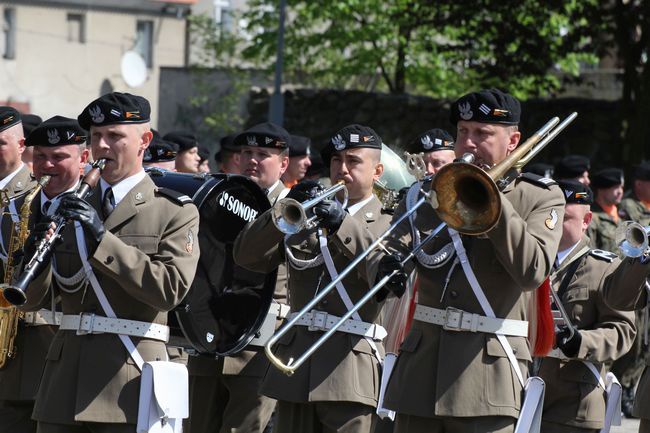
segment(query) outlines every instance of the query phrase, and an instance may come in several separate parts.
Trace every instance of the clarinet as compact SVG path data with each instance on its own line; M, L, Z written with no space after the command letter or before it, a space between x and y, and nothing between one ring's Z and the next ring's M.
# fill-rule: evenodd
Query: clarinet
M49 238L42 239L38 245L34 254L26 265L23 271L14 283L4 287L3 294L5 298L10 304L18 306L23 305L26 301L26 290L28 286L41 271L48 262L56 244L68 221L61 215L55 214L53 217L53 221L56 225L54 232ZM92 164L92 168L83 178L79 187L73 194L79 198L84 199L97 184L106 163L106 159L99 159Z

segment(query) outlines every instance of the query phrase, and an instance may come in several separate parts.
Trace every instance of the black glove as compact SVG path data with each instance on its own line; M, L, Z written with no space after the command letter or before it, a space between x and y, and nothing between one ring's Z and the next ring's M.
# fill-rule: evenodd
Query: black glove
M578 329L573 326L574 335L570 336L571 331L569 326L563 328L557 332L556 337L556 345L567 357L572 358L576 357L579 351L582 339L581 335Z
M37 247L46 236L47 233L51 226L53 219L49 216L44 216L31 230L25 242L23 250L17 250L13 255L14 263L19 263L25 256L28 261L34 256ZM58 243L62 241L62 237L58 237L57 242Z
M104 236L105 230L102 220L95 209L86 201L71 194L62 197L58 211L65 219L78 221L84 229L86 236L92 242L86 242L89 246L89 254L92 254Z
M337 201L329 199L325 199L314 206L313 211L315 215L319 218L319 225L333 233L336 232L341 225L345 216L345 211L341 205Z
M407 275L402 264L403 257L398 253L394 253L392 254L388 254L383 256L379 263L376 280L378 281L388 275L396 271L397 271L388 281L384 287L386 289L394 294L398 297L400 297L404 294L406 287ZM378 295L378 299L382 301L386 294L384 292L384 296Z
M304 180L293 186L289 192L286 197L296 200L301 203L307 200L311 199L315 197L326 188L315 180Z

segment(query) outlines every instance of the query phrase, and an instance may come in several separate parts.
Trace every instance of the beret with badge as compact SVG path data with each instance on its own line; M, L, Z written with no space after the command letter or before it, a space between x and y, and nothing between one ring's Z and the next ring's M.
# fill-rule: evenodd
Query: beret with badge
M289 157L306 156L310 156L311 152L311 139L307 137L295 135L291 135L289 145Z
M87 139L86 131L81 128L77 120L61 116L55 116L46 120L35 127L25 140L25 146L37 146L52 147L64 145L77 145L84 144Z
M593 202L593 193L589 186L574 180L559 180L558 184L564 193L565 199L567 204L576 204L591 205Z
M580 155L567 155L560 160L555 166L554 175L557 179L572 178L581 176L586 171L590 171L590 160L586 156Z
M81 127L89 131L92 126L104 126L116 124L146 123L150 121L150 113L151 111L149 101L143 97L127 93L113 92L102 96L90 103L77 118Z
M521 108L520 102L516 98L509 94L493 88L467 94L463 96L451 105L450 120L454 126L461 120L508 125L516 125L520 122Z
M26 137L33 131L35 127L39 125L44 120L40 116L32 114L22 114L22 123L24 135Z
M355 148L372 148L381 150L382 146L382 141L380 137L372 128L357 124L353 124L345 127L338 131L328 142L321 151L321 155L325 164L329 165L333 153L344 150Z
M162 138L157 130L151 129L153 137L148 147L144 150L143 162L147 163L158 162L173 161L176 157L178 150L178 146L174 143L167 141Z
M196 136L192 132L186 131L173 131L164 135L163 140L174 143L178 146L178 152L186 151L198 146L199 144Z
M5 130L21 122L21 116L19 112L15 108L7 106L0 106L0 132Z
M264 147L266 148L285 149L289 146L290 140L290 134L282 127L270 122L266 122L254 126L239 134L234 139L234 145L239 147L244 146Z
M601 188L608 188L623 184L624 182L624 174L623 170L616 168L606 168L601 170L594 174L591 178L591 185L594 189Z
M635 167L634 175L634 179L637 180L646 181L650 181L650 162L646 161L644 161Z
M406 146L406 151L413 154L423 152L431 152L441 150L454 150L454 140L450 133L442 129L434 128L419 135Z

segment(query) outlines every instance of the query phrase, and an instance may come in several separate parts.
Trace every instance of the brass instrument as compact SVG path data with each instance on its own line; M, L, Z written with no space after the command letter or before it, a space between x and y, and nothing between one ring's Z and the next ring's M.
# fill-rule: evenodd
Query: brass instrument
M22 273L10 284L2 284L2 294L11 305L23 305L27 300L25 292L28 286L32 281L42 270L44 266L48 263L58 239L62 236L62 232L66 225L67 221L60 214L55 214L52 219L56 226L52 235L48 238L42 239L38 245L35 253L26 264ZM106 159L99 159L93 163L91 170L84 176L79 187L74 193L78 198L85 198L97 183L106 163Z
M23 249L26 240L29 235L30 231L28 227L31 213L31 205L33 200L50 179L50 175L45 175L38 181L37 186L28 193L25 198L19 214L19 220L13 223L11 235L7 252L7 259L4 270L4 284L11 284L15 272L14 255ZM1 294L0 297L0 368L4 367L9 359L14 357L16 353L15 340L18 330L18 322L23 318L24 314L6 300Z
M639 223L631 221L626 221L617 228L615 237L617 246L626 257L639 257L645 254L650 254L649 241L650 231L650 227L644 227Z
M381 177L373 183L373 192L382 203L383 209L390 212L396 209L400 199L400 190L409 187L416 179L409 171L406 164L391 148L382 143L381 158L381 163L384 169Z
M286 364L273 353L273 347L304 315L308 313L376 248L383 246L382 242L405 220L425 203L430 203L442 221L433 231L402 260L402 264L407 263L428 242L448 226L462 233L475 235L486 232L495 225L500 214L501 204L499 190L495 182L513 168L519 168L526 164L577 117L577 113L573 113L562 122L556 117L550 120L503 161L492 168L487 172L471 164L475 157L471 154L465 154L461 161L446 165L432 179L430 192L422 191L423 195L410 210L404 213L362 253L358 256L344 269L272 337L265 346L265 353L273 365L290 376L328 339L335 333L337 329L377 293L399 271L395 270L381 279L335 324L314 343L297 359L290 359ZM440 177L444 169L447 173Z

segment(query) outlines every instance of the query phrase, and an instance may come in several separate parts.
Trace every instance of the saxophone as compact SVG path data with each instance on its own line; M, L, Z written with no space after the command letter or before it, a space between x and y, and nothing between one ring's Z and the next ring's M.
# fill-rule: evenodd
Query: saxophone
M16 253L24 248L25 241L29 235L30 231L28 227L31 210L31 204L33 200L40 191L50 181L50 176L44 175L38 182L37 186L28 193L21 208L18 221L13 223L11 235L7 252L7 259L4 270L4 283L11 284L15 271L14 257ZM9 359L15 357L16 349L14 344L18 328L19 321L23 318L24 313L11 304L0 293L0 368L4 367Z

